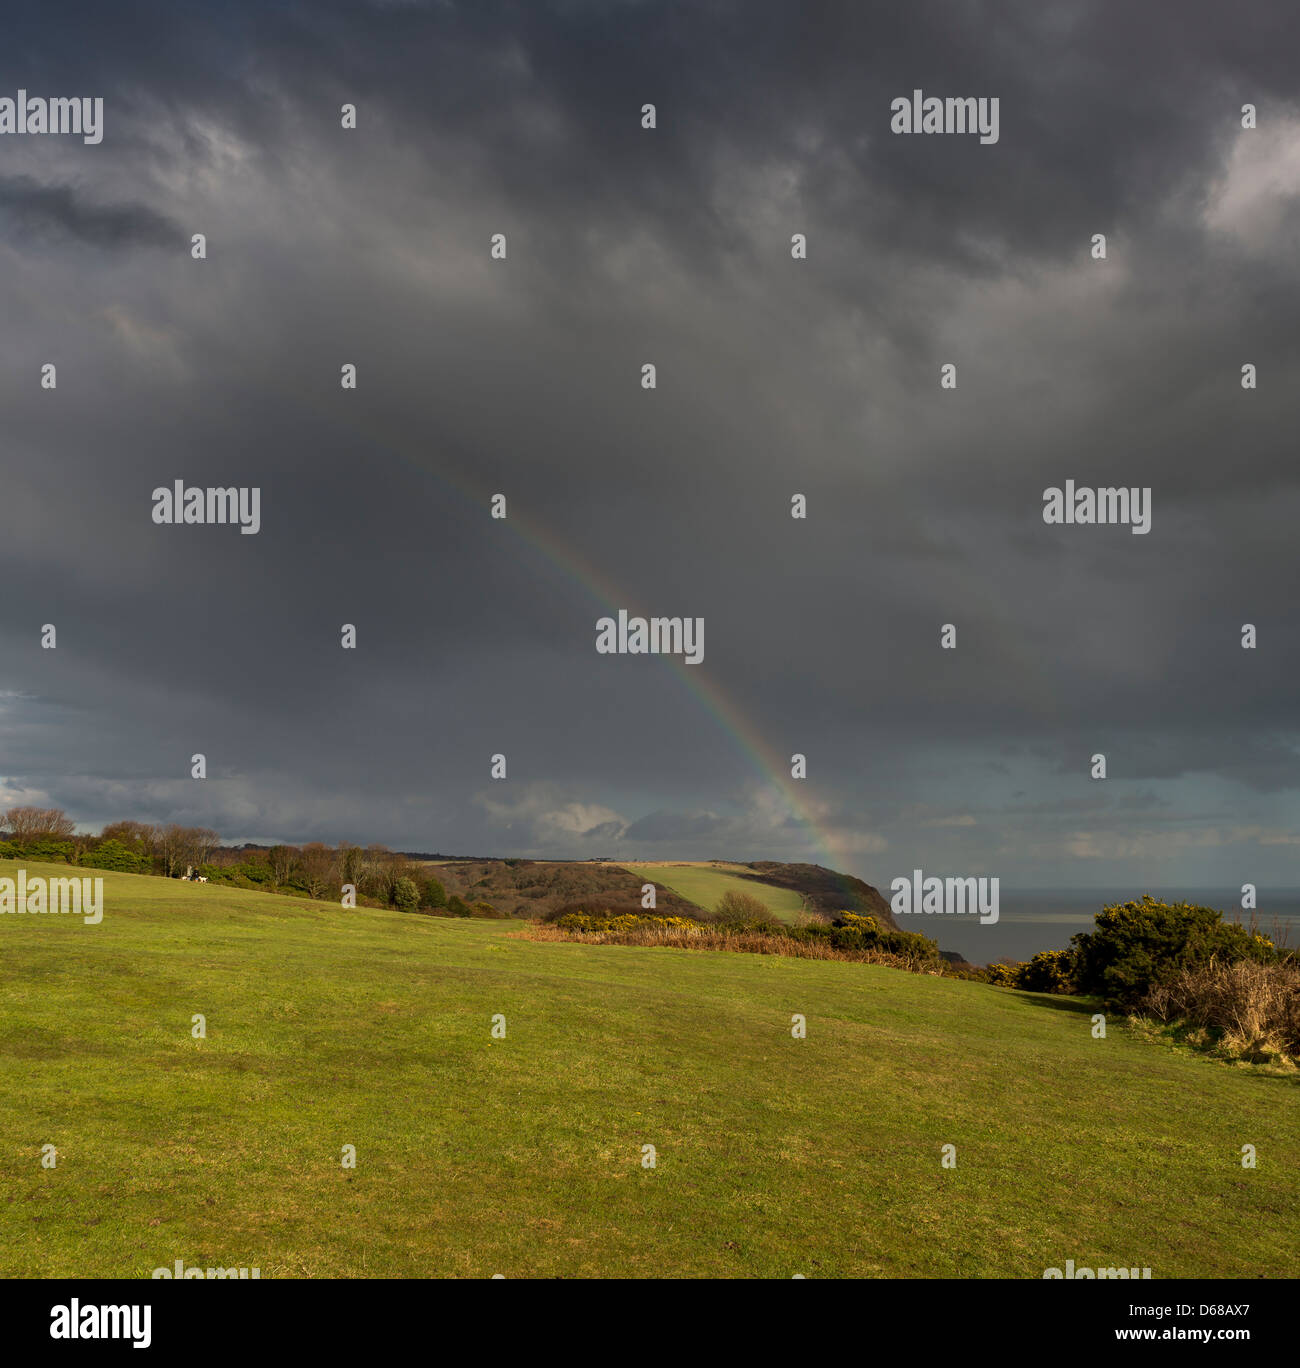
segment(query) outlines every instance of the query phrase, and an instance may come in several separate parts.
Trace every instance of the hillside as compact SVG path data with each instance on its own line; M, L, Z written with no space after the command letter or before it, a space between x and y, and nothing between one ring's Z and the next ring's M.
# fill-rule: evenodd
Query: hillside
M744 866L713 862L707 863L658 862L631 864L623 866L639 879L654 882L658 889L666 889L692 904L692 915L698 915L697 909L712 913L723 894L729 891L742 892L758 899L772 915L783 921L792 921L806 908L805 900L797 890L754 878Z
M1091 1039L1089 1006L859 964L529 941L517 923L436 919L130 875L106 875L103 924L50 916L0 916L0 1159L0 1275L139 1276L174 1261L259 1267L263 1276L867 1276L1036 1277L1065 1260L1150 1265L1156 1278L1178 1275L1285 1276L1293 1272L1300 1088L1139 1040L1113 1022L1105 1041ZM1258 1147L1259 1169L1240 1168L1245 1141ZM791 1038L794 1012L807 1015L807 1039ZM957 1146L957 1168L939 1167L943 1144ZM206 1016L207 1039L191 1038L192 1014ZM40 1167L45 1143L58 1146L57 1168ZM344 1144L357 1146L356 1169L339 1166ZM27 866L29 874L68 875L66 866ZM657 1168L641 1167L645 1144L657 1146ZM506 1016L506 1038L489 1034L496 1013Z
M483 859L430 861L428 872L442 882L449 894L454 892L468 902L482 900L509 916L532 918L572 903L583 904L583 910L594 911L609 907L640 906L643 880L621 866L609 863L535 861L523 859ZM656 896L657 910L673 915L693 916L699 910L690 902L666 889L659 889Z
M861 880L813 864L657 861L620 864L609 861L546 861L522 859L456 859L422 861L447 889L469 902L483 900L510 916L536 917L568 904L583 904L585 911L596 911L602 907L640 904L642 884L648 881L656 884L656 910L673 915L694 916L713 910L719 897L730 888L758 897L776 917L789 921L802 910L832 914L844 910L873 914L884 926L895 926L888 904L879 892Z
M839 873L819 865L782 863L763 861L744 866L755 873L751 876L775 887L793 889L803 897L809 909L829 915L845 910L875 917L882 925L897 928L887 900L876 888L853 876Z

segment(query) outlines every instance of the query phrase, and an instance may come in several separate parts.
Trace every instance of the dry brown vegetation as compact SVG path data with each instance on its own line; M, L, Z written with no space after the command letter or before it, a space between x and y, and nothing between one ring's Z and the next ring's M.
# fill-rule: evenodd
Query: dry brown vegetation
M1278 1060L1300 1065L1300 966L1293 961L1270 963L1248 960L1226 963L1215 961L1182 971L1171 983L1151 988L1142 1006L1146 1013L1165 1023L1184 1022L1208 1032L1219 1053L1251 1062Z

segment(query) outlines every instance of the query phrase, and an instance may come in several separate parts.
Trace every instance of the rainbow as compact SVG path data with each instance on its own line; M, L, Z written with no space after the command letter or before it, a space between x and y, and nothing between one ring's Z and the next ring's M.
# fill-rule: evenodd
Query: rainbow
M669 654L656 657L730 741L761 784L774 791L808 840L810 861L842 875L849 856L815 818L798 788L803 782L789 777L788 761L774 751L737 704L699 665L687 665ZM603 609L617 616L618 608L640 611L612 580L535 519L523 515L511 504L503 525L513 537L527 545ZM462 480L454 480L409 454L358 429L352 420L331 415L331 422L356 434L359 444L373 451L377 446L398 461L446 489L463 504L468 516L487 517L491 495Z

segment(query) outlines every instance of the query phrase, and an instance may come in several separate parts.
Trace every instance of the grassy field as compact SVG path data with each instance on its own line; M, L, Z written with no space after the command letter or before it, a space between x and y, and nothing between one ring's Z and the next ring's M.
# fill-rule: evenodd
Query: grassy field
M258 1266L262 1276L835 1276L910 1275L1039 1277L1048 1265L1147 1265L1155 1278L1177 1275L1281 1276L1295 1272L1300 1087L1131 1037L1117 1025L1098 1042L1079 1003L862 965L746 955L529 942L512 923L445 920L107 874L103 924L90 927L71 917L0 916L0 1275L145 1276L157 1265ZM791 1013L807 1015L807 1039L791 1038ZM1259 1169L1240 1168L1245 1143L1258 1147ZM192 1014L206 1015L208 1039L191 1039ZM57 1168L40 1167L44 1143L58 1146ZM940 1168L942 1145L956 1145L958 1167ZM357 1168L340 1167L342 1145L357 1146ZM494 1012L507 1017L506 1039L489 1035ZM641 1167L644 1144L657 1146L657 1168ZM29 874L74 871L28 865Z
M723 893L733 890L749 894L765 904L772 914L783 921L790 921L803 907L803 898L795 891L766 885L732 872L724 865L657 863L653 864L630 864L622 867L645 880L671 889L697 906L712 911Z

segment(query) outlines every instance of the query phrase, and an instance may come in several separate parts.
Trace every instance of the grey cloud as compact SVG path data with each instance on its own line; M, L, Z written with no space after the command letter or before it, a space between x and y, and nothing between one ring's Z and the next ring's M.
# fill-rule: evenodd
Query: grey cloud
M30 145L0 204L21 239L24 275L0 281L6 431L1 687L0 777L98 821L184 812L234 835L371 839L473 853L592 853L795 858L818 852L790 801L804 801L854 874L1004 850L1043 880L1076 881L1066 829L1097 833L1085 867L1123 878L1142 866L1117 840L1134 812L1194 835L1227 805L1267 832L1296 824L1294 529L1300 510L1290 407L1297 377L1294 185L1233 217L1214 210L1239 167L1241 102L1259 103L1262 138L1275 138L1297 109L1285 4L1259 6L1245 25L1223 6L548 5L225 7L159 25L74 6L65 86L106 96L105 144L50 152ZM616 607L706 617L704 665L594 655L595 618ZM1153 532L1045 528L1041 490L1065 478L1153 486ZM1000 143L890 135L888 101L913 89L1001 98ZM263 533L151 525L150 491L174 479L263 489ZM496 751L510 756L508 791L548 784L545 802L478 804ZM14 41L37 53L65 49L47 19L21 17ZM1086 774L1094 750L1112 760L1105 802ZM202 791L183 776L196 749L215 776ZM209 233L209 261L189 261L189 232ZM784 779L793 751L810 757L804 785ZM57 358L60 389L42 393L36 371ZM934 813L971 813L976 826L927 825ZM1241 622L1260 624L1259 652L1238 647ZM487 497L507 492L511 518L489 520ZM58 622L59 651L39 651L38 629ZM809 522L788 518L792 492L809 495ZM359 365L359 390L338 389L341 362ZM358 624L359 651L339 651L341 623ZM958 363L959 389L939 391L941 362ZM360 108L356 133L337 127L344 99ZM808 261L790 260L791 232L809 233ZM1240 390L1245 360L1260 364L1261 389ZM1087 257L1096 231L1111 238L1107 263ZM1242 841L1237 863L1282 859ZM510 238L506 263L486 256L496 231ZM656 132L639 129L642 102L658 104ZM659 365L659 389L638 386L643 362ZM958 625L958 651L937 649L946 622Z
M33 245L61 245L71 240L106 249L138 246L183 248L187 241L169 218L146 206L102 204L91 201L75 186L64 184L43 184L28 176L12 175L0 177L0 219L7 233Z

